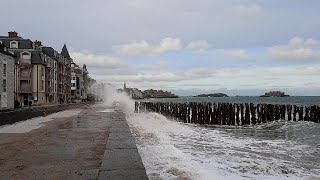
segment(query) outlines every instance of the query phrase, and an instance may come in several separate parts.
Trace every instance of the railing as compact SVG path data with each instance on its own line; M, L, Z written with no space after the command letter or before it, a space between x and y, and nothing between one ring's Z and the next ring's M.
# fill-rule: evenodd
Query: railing
M22 64L31 64L31 60L29 59L20 59L19 63Z
M31 73L21 73L20 76L20 80L31 80Z
M24 85L23 87L22 85L19 91L21 93L31 93L32 92L31 87L31 85Z
M278 120L297 121L311 121L316 123L320 123L320 107L315 105L307 107L303 106L291 105L263 104L256 105L247 103L243 104L219 103L173 103L151 102L135 102L135 112L139 113L144 112L156 112L168 117L187 123L204 124L227 125L235 125L239 126L244 125L254 125Z
M51 87L47 87L46 90L47 93L49 93L53 92L53 88Z

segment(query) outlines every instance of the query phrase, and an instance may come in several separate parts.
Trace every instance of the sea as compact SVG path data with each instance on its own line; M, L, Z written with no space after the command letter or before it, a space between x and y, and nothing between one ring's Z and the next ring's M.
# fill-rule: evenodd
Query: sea
M245 103L264 104L285 104L298 105L305 106L320 105L320 96L299 96L277 97L270 97L248 96L234 96L232 97L189 97L169 98L147 99L143 101L171 102L183 103L188 102L201 102L222 103Z
M311 180L316 179L320 179L320 125L312 122L290 122L281 120L253 126L220 126L188 124L176 121L165 117L160 114L151 112L145 113L134 113L134 101L129 99L123 95L116 95L113 99L123 104L125 113L132 132L135 138L137 146L148 175L149 179L225 179L229 180L246 179L306 179ZM217 102L240 103L261 103L307 105L320 105L320 97L284 97L280 98L260 97L234 97L212 98L182 97L171 99L150 99L147 101L176 102Z

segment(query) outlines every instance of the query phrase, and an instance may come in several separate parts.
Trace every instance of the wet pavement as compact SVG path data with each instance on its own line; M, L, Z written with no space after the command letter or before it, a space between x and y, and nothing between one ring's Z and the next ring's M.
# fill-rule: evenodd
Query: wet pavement
M120 110L114 111L114 107L107 108L96 105L92 106L86 105L80 109L68 110L72 116L54 118L53 120L44 122L44 126L29 132L17 133L0 133L0 179L148 179L146 175L144 167L124 115ZM14 124L11 128L15 128Z

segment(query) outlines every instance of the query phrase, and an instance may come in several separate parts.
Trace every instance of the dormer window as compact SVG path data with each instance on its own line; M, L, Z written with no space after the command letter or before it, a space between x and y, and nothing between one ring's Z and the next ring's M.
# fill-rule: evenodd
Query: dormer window
M30 60L31 58L31 53L26 51L25 51L21 53L21 59Z
M17 49L18 49L18 42L16 41L11 41L10 44L10 48Z

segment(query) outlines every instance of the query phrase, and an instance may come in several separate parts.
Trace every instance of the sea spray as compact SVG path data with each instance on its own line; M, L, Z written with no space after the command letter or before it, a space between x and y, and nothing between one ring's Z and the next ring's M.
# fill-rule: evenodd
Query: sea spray
M134 100L133 100L124 92L118 92L114 86L110 85L109 85L105 88L104 105L107 106L113 106L117 104L120 104L124 112L127 117L133 115L134 113Z
M279 130L273 130L269 128L260 127L256 130L240 128L240 129L213 128L181 123L168 119L161 115L156 113L146 113L134 114L134 102L124 93L119 93L113 88L108 88L106 94L105 105L109 106L118 103L122 105L132 132L135 137L137 146L150 179L302 179L317 179L312 176L320 174L319 164L314 163L310 165L309 161L305 161L306 155L315 161L320 156L316 153L320 148L301 145L297 142L284 139L271 139ZM253 133L254 136L258 133L270 136L270 139L261 139L247 135Z

